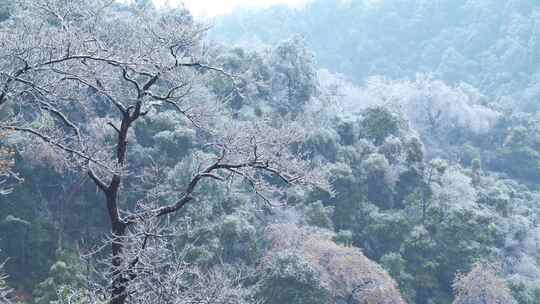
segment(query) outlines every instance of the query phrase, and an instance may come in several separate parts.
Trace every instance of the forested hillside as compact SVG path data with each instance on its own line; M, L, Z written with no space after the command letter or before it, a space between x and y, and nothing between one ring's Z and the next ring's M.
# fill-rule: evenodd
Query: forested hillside
M0 303L111 304L265 303L274 304L540 304L540 2L527 0L378 0L313 0L301 8L279 6L257 11L239 9L210 23L194 18L186 8L156 7L150 1L70 0L0 1Z
M412 78L419 73L428 73L451 85L465 82L479 89L483 94L512 107L518 106L533 111L538 111L539 79L540 25L539 2L527 0L474 0L439 1L357 0L309 0L305 9L301 10L280 6L261 11L239 11L229 16L216 20L212 36L251 45L259 42L271 44L296 34L303 35L315 54L320 67L344 74L358 84L370 76L381 75L391 79Z

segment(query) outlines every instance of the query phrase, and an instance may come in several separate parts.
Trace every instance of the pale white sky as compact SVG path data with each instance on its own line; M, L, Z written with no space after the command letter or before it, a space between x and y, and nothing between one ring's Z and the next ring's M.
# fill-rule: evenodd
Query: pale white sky
M155 4L162 5L167 2L171 5L178 5L178 3L183 2L190 11L196 16L213 17L231 12L236 7L267 7L276 4L288 4L294 6L298 6L307 2L309 0L182 0L154 0Z

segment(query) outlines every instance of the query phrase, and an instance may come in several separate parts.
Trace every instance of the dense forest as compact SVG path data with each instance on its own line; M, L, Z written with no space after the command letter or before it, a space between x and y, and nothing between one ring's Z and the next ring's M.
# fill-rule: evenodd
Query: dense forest
M0 303L42 304L155 304L259 304L540 304L540 2L527 0L313 0L301 7L277 6L257 10L240 9L211 21L195 18L184 6L156 7L151 0L0 0Z

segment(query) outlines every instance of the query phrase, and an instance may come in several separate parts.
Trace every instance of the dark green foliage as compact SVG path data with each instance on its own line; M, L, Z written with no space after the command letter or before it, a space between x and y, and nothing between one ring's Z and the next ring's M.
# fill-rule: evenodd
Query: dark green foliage
M271 257L260 272L262 282L259 293L259 298L267 300L267 303L274 304L288 303L295 304L325 304L330 303L330 295L321 285L318 274L314 268L297 253L291 252L279 253Z
M510 288L512 292L512 295L517 302L521 304L529 304L538 303L540 300L540 288L536 286L532 288L527 288L522 282L517 284L510 284Z
M7 21L5 20L9 19L12 13L13 8L13 4L11 0L4 0L0 1L0 22Z
M351 231L347 230L340 230L340 231L336 233L332 240L337 244L339 244L345 246L352 246L353 239L353 235Z
M380 262L396 279L404 295L413 303L450 303L452 298L452 284L456 272L467 270L470 265L480 259L497 259L507 246L505 239L509 236L508 224L520 217L509 205L518 206L520 202L507 196L516 191L530 191L516 185L506 184L495 177L488 177L477 158L471 158L468 162L470 170L450 165L446 160L438 159L429 162L425 160L423 144L402 124L394 123L401 120L385 110L380 112L389 114L382 116L397 118L370 121L386 121L377 130L386 125L391 126L390 131L381 132L378 141L373 140L372 123L363 123L363 119L375 113L369 108L366 113L360 112L357 122L335 123L336 134L340 137L333 136L335 142L329 142L326 146L336 147L336 157L327 159L333 163L327 167L334 178L334 184L338 193L336 198L324 199L326 205L334 208L332 220L337 230L350 230L350 236L343 236L340 242L346 245L349 238L355 246L361 247L368 256ZM318 145L313 145L316 152Z
M414 278L411 274L406 271L407 261L398 253L390 252L381 257L380 263L397 282L402 293L409 303L413 302L416 296L416 292L414 284Z
M387 137L392 136L397 136L399 129L399 121L397 116L392 113L387 109L382 107L377 107L373 108L369 108L363 112L363 115L361 123L361 128L360 130L365 137L372 140L377 146L381 145Z
M84 286L84 268L78 255L70 252L65 251L56 253L57 259L52 265L49 270L48 277L43 281L38 284L34 291L33 297L34 297L36 303L50 303L58 300L58 292L67 286L74 287Z
M331 229L333 228L333 223L331 218L334 210L332 206L324 206L320 200L315 202L304 206L302 212L304 216L306 224L310 226Z

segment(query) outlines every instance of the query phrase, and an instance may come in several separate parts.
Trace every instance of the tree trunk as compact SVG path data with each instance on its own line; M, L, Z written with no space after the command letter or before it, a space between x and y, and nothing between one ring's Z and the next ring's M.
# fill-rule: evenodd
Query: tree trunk
M111 287L111 304L124 304L128 295L126 294L128 280L122 272L121 269L123 262L124 239L126 232L126 224L119 220L120 219L116 216L111 218L111 222L113 235L112 244L112 258L111 265L113 281ZM115 210L116 212L117 200L116 194L114 197L107 197L107 202L109 206L115 206Z
M123 250L122 238L125 232L125 225L122 224L117 227L113 228L115 234L112 245L112 258L113 280L111 287L111 304L124 304L127 298L127 293L126 293L128 281L124 274L121 273L120 268L122 264L123 260L122 256Z
M118 210L118 190L120 187L120 181L121 179L119 175L115 175L112 179L110 186L105 192L106 196L107 207L111 224L112 236L112 251L111 270L112 274L111 293L111 304L121 304L125 303L127 296L126 290L128 281L125 275L122 271L123 262L124 238L126 234L126 229L127 225L120 218Z

